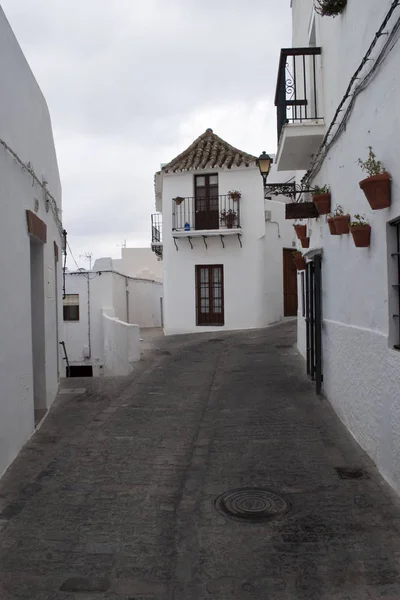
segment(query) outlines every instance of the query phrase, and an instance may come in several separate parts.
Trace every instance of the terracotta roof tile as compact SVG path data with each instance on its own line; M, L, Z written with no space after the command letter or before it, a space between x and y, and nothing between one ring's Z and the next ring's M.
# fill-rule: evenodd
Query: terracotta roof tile
M167 164L163 166L162 172L173 172L212 168L247 167L255 163L256 157L235 148L215 134L212 129L208 129L199 137L183 152Z

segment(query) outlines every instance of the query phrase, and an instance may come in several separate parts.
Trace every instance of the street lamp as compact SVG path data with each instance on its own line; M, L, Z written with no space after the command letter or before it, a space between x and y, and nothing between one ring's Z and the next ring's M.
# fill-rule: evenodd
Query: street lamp
M262 154L261 154L257 160L257 164L259 168L260 172L261 175L263 179L264 187L266 186L268 176L270 172L271 166L273 164L273 160L264 150Z

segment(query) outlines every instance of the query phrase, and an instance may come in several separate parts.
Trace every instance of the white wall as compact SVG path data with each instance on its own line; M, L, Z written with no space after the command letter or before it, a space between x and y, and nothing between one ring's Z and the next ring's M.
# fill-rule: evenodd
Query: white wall
M330 236L324 217L313 221L310 248L323 247L323 356L325 393L339 415L362 446L366 449L390 483L400 492L400 392L400 353L392 349L391 331L394 325L389 299L394 281L388 278L388 249L387 238L388 222L400 216L400 190L397 172L400 113L393 109L393 99L398 97L400 90L400 48L397 44L362 94L358 96L355 107L345 131L330 152L313 184L330 184L333 206L340 204L351 214L364 213L372 226L371 248L356 249L350 236ZM365 0L362 11L353 3L349 3L343 15L334 19L318 18L319 41L323 49L323 72L326 103L323 111L328 125L356 67L361 61L390 5L391 1L377 2ZM393 176L392 207L373 212L358 184L365 176L357 164L357 158L367 158L369 144ZM304 351L305 328L302 319L299 323L299 347ZM297 11L311 2L296 0ZM297 45L305 45L305 38L297 33ZM377 46L377 52L387 38L383 35ZM388 24L387 31L393 27L398 14Z
M121 354L113 352L120 335L129 341L128 346L124 343L121 347L124 358L120 367L116 368L114 374L128 374L123 362L129 359L140 360L139 335L139 327L161 327L161 317L160 298L162 294L162 283L129 278L114 272L101 271L97 272L79 271L66 274L66 294L79 294L80 310L80 320L64 322L64 333L68 357L71 365L93 365L93 376L112 374L110 370L121 358ZM136 325L136 331L132 327L125 329L114 323L104 322L103 313L123 324ZM90 297L90 337L89 330L88 297ZM107 340L106 338L105 325L107 329ZM90 356L86 356L88 348Z
M262 327L268 323L267 309L264 304L265 268L265 220L262 181L257 167L251 167L242 169L214 170L219 175L219 194L223 195L232 189L239 189L242 194L240 208L243 246L241 249L237 236L225 236L223 248L219 237L207 238L208 249L204 245L202 237L191 239L195 249L191 250L187 237L176 241L180 250L176 251L172 235L172 198L178 196L189 197L194 196L194 174L201 175L202 171L174 174L164 174L163 180L164 314L164 332L170 334L227 329L242 329ZM195 264L224 264L225 325L221 327L196 326L195 277Z
M59 326L56 316L56 304L58 300L58 314L62 315L61 292L61 262L55 273L54 240L57 244L61 255L61 238L51 211L47 212L43 192L39 185L33 183L32 177L20 167L5 149L0 145L0 202L2 210L0 278L2 293L2 311L0 317L0 384L0 476L7 468L34 430L33 365L32 352L30 261L30 238L27 231L26 210L35 211L35 198L39 201L37 216L47 224L47 242L43 247L43 281L46 289L44 294L45 392L41 392L41 408L49 408L57 392L59 351L57 338ZM48 182L48 188L61 210L61 188L50 118L46 103L1 8L0 9L0 136L18 155L25 164L29 162L40 179L43 174Z
M140 331L138 325L131 325L121 321L107 311L102 311L102 321L104 336L104 376L127 376L132 370L131 362L140 360Z
M161 260L158 260L151 248L130 248L123 247L121 250L121 259L112 259L108 257L101 258L96 260L93 267L93 271L104 270L114 270L120 273L134 278L154 280L162 283L163 266Z

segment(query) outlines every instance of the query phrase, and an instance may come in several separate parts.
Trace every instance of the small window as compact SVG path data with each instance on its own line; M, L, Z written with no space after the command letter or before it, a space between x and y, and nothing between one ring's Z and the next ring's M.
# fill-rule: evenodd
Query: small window
M64 299L63 304L63 317L64 321L79 321L79 294L67 294Z
M389 224L388 229L388 245L389 263L388 267L389 291L389 345L400 351L400 219Z

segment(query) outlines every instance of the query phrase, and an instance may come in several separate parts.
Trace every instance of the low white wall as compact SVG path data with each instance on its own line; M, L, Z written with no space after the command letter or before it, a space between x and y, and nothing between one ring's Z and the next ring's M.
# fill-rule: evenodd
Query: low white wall
M108 315L107 311L103 311L102 318L104 337L104 376L125 376L132 372L132 366L129 359L140 360L140 333L139 328L135 325L131 325L123 322L116 318Z

